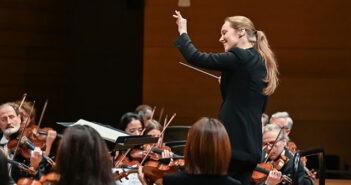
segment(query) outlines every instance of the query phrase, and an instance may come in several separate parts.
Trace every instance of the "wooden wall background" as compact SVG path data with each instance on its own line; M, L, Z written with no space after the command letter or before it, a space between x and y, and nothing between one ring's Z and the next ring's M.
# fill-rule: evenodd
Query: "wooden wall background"
M27 100L36 100L36 107L39 115L46 99L49 99L48 109L46 113L49 117L45 117L44 121L53 122L60 118L64 117L64 100L65 88L67 80L67 42L68 18L67 5L64 1L26 0L0 0L0 64L1 68L0 77L0 102L4 102L16 100L21 98L24 92L28 93Z
M191 0L191 7L182 8L177 6L178 0L157 1L153 0L145 0L143 98L143 103L157 106L158 110L163 106L167 114L178 113L173 124L182 125L190 125L201 116L207 116L216 117L221 101L217 80L182 66L178 62L184 60L173 44L173 40L177 38L178 34L175 20L172 16L174 10L179 10L188 21L188 32L196 47L202 51L211 52L220 52L224 50L219 42L220 30L226 16L237 15L244 15L250 18L255 24L256 28L265 32L278 59L280 74L280 84L275 94L270 97L267 113L271 114L278 111L289 111L294 121L291 137L301 149L306 149L319 146L323 147L328 155L339 155L341 168L351 164L351 146L350 142L351 118L350 110L351 104L351 79L350 75L351 67L351 17L349 13L351 1L345 0L334 1L330 0L263 1L225 0L214 1L208 0Z
M50 100L42 125L60 128L55 122L60 121L74 122L81 118L113 125L117 128L121 114L133 110L142 102L142 81L144 1L142 0L43 0L0 0L0 103L20 99L24 91L28 93L27 100L36 100L36 108L39 116L46 98Z

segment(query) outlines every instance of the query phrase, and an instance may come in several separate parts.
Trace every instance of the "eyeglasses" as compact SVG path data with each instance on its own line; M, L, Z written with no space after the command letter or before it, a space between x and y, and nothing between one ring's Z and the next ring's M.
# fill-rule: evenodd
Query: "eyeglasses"
M268 147L272 148L274 143L274 141L267 143L264 145L264 148L268 148ZM282 139L281 139L276 142L278 143L280 141L284 140ZM276 146L276 145L275 144L275 146Z

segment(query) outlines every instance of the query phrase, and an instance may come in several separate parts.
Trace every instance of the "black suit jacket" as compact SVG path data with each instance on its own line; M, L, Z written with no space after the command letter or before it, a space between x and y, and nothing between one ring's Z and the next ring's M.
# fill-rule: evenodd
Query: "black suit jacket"
M163 185L194 185L198 184L205 185L241 185L240 181L237 180L230 177L226 175L221 176L219 175L192 175L188 174L185 172L179 172L177 173L169 174L163 177Z
M196 66L213 70L222 71L220 88L223 100L219 113L219 120L223 123L226 128L230 138L232 150L232 158L238 160L255 164L259 162L261 158L262 144L262 138L261 117L267 105L268 97L263 94L263 89L267 86L263 81L266 75L266 69L262 58L258 51L254 48L243 49L235 47L228 52L211 54L200 52L193 45L188 35L185 33L175 40L175 44L187 61Z
M282 174L284 174L292 178L293 170L293 155L287 150L289 149L285 149L285 156L289 158L289 162L281 169ZM296 175L298 176L298 183L299 185L303 185L305 180L305 171L301 162L299 162L298 169L298 171ZM282 185L288 184L288 183L284 182L278 183Z

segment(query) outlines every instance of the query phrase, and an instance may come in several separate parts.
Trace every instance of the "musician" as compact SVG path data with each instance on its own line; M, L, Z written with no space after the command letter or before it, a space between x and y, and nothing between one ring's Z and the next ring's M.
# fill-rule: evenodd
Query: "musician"
M161 147L160 145L162 142L161 132L162 132L162 125L157 121L153 119L150 119L145 122L145 128L144 135L149 135L155 137L159 137L158 143L157 143L155 147ZM147 181L143 172L142 171L142 167L139 167L138 173L138 177L142 185L147 185ZM162 155L161 153L162 158L169 158L173 157L173 152L170 151L166 149L167 150L163 150ZM151 145L147 144L148 145L144 145L144 147L147 151Z
M108 150L105 142L95 130L89 126L75 125L66 129L58 149L56 162L57 166L56 171L60 176L57 185L115 185L111 169L112 165L112 161L109 159Z
M179 11L176 11L174 17L178 26L178 31L180 35L174 42L177 48L188 62L196 66L212 70L216 70L221 72L221 77L220 88L223 100L218 117L227 129L230 139L232 150L232 156L230 164L229 172L231 176L238 179L244 184L249 184L253 169L260 160L262 140L261 114L265 111L268 101L268 96L274 92L278 84L278 80L277 76L278 72L276 61L272 50L270 49L267 38L263 31L256 30L253 23L249 18L242 16L233 16L225 18L224 23L221 29L221 36L219 40L223 45L225 52L217 53L204 53L196 49L187 33L187 20L183 18Z
M281 129L278 125L274 124L269 124L264 127L263 134L263 146L265 146L265 150L269 158L271 163L277 162L280 158L285 158L281 156L285 156L289 159L287 163L283 166L280 172L275 171L271 171L267 179L266 184L269 185L282 184L286 184L285 180L281 182L281 175L284 174L291 178L292 178L293 170L293 156L289 151L286 146L287 144L287 138L284 129L283 129L281 134L274 146L273 145L274 142L278 136L279 133ZM299 185L303 185L304 184L304 180L305 172L302 164L301 161L298 165L298 171L296 175L298 176L298 183Z
M163 181L163 185L187 185L200 184L204 185L208 184L225 185L236 185L241 184L240 182L227 175L231 153L231 147L229 138L225 128L217 119L209 118L202 118L193 125L189 131L185 149L185 171L164 176Z
M0 106L0 125L1 129L4 134L1 140L4 144L4 148L8 153L10 157L14 151L9 151L7 146L7 142L20 134L19 132L21 124L21 116L18 111L15 104L9 103L5 103ZM14 160L25 164L34 168L34 170L37 170L37 173L34 175L29 174L21 170L15 166L12 166L11 177L17 182L18 179L22 177L34 177L39 179L42 173L45 169L44 168L45 163L44 160L42 162L42 151L37 147L32 151L30 159L24 158L21 154L17 154L14 159Z
M285 130L286 135L287 137L290 133L293 125L293 121L288 112L277 112L273 114L272 115L270 119L270 123L276 124L281 128Z
M129 112L128 112L123 115L122 116L120 120L119 129L120 129L128 133L135 135L141 135L144 128L144 121L141 116L135 113Z
M20 110L21 120L21 128L24 128L25 124L27 121L28 118L28 127L32 126L33 127L37 126L36 123L36 110L34 107L31 114L29 118L28 116L33 105L33 103L29 101L24 101L22 106ZM48 134L46 138L46 141L45 146L46 146L45 150L45 154L49 156L51 152L51 148L56 138L57 134L58 133L54 130L48 130ZM17 101L13 103L19 106L16 107L18 108L21 103L21 101Z
M136 108L135 112L142 117L144 122L145 122L150 119L151 119L152 115L153 114L152 109L149 105L143 104L144 105L140 105Z

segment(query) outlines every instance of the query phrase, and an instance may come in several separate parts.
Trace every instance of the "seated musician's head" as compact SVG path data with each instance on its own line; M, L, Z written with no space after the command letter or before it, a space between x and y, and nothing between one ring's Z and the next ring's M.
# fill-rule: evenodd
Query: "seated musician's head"
M18 131L20 127L21 123L21 117L17 109L17 106L14 104L10 103L7 103L0 105L0 126L3 133L7 136L9 136Z
M288 136L291 131L293 125L293 121L288 112L277 112L271 115L270 123L277 124L280 128L284 129L286 136Z
M228 169L231 156L231 147L229 138L226 130L224 126L216 119L204 117L199 120L191 127L189 131L184 153L185 161L185 169L187 173L192 174L204 174L223 175L227 174Z
M162 131L162 127L160 123L157 121L153 119L150 119L145 122L145 128L144 135L149 135L155 137L160 137L158 141L158 145L159 144L162 142L162 138L160 136Z
M35 122L36 112L35 107L33 110L29 118L29 115L30 111L33 105L33 103L29 101L24 101L24 102L20 110L19 109L21 116L21 127L25 127L24 126L27 121L28 118L28 125L36 124ZM15 101L14 104L19 105L21 104L21 101Z
M105 142L95 130L89 126L75 125L76 126L68 127L64 132L63 138L60 143L56 157L57 157L56 161L57 165L56 171L60 176L58 185L88 184L111 185L115 183L113 179L111 170L112 162L110 159L107 147Z
M136 108L135 112L142 117L144 122L145 122L150 119L151 119L152 115L152 110L151 106L143 104L144 105L140 105Z
M283 128L282 131L281 128L276 124L269 124L265 126L263 130L263 146L265 146L265 150L267 153L268 154L271 149L270 157L268 157L272 160L275 160L279 158L280 154L284 151L284 147L286 146L287 142L287 137ZM281 133L275 145L273 147L274 142L278 136L278 135L280 131L281 130Z
M150 135L154 137L160 137L161 131L162 133L162 128L161 124L157 121L153 119L150 119L145 122L145 130L144 135Z
M144 128L144 124L143 120L140 115L139 115L135 113L129 112L122 115L120 122L119 128L122 130L123 130L128 133L135 135L141 135L142 131Z

